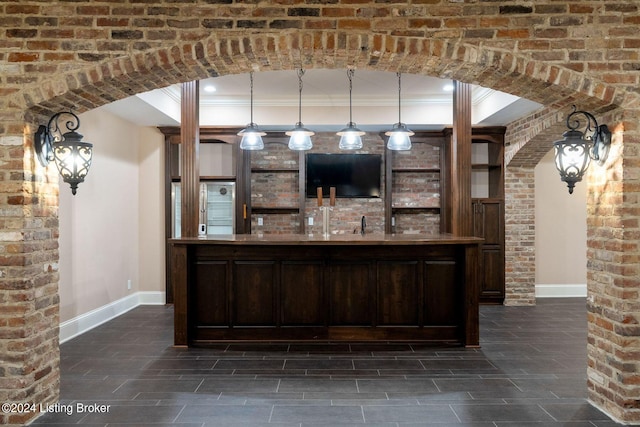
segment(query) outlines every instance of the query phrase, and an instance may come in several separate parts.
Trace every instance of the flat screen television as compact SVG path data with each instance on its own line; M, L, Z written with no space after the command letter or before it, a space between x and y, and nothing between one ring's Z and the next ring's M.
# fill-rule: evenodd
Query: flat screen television
M329 197L331 187L336 187L336 197L343 198L379 198L381 185L381 154L331 154L309 153L306 156L306 197L311 198L317 198L317 188L322 187L323 197Z

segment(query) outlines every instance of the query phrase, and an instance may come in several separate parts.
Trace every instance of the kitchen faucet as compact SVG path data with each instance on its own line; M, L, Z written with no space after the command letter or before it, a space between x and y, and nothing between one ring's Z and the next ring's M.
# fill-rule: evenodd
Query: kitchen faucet
M361 221L361 228L360 232L362 236L363 235L365 234L366 222L365 216L362 216Z

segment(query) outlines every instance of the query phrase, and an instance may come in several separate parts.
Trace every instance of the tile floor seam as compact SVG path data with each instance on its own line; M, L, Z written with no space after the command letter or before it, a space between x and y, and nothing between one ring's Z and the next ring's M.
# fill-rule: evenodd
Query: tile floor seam
M460 417L455 410L455 409L452 404L450 404L448 405L450 409L456 417L456 418L460 424L462 421Z
M561 420L559 420L550 413L542 406L539 404L537 404L538 407L550 417L555 421L553 422L558 422Z
M173 423L175 424L182 413L186 408L187 404L183 405L181 409L175 417L174 416Z

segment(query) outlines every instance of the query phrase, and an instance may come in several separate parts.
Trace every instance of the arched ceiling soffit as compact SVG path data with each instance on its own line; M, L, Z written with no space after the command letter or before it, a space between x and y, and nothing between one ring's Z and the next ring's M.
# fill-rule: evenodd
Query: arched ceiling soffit
M90 67L72 67L64 75L52 76L26 87L14 95L11 105L36 116L48 116L61 109L71 108L78 112L83 112L132 95L178 83L222 75L257 71L284 70L302 67L306 69L317 68L340 69L351 67L394 72L421 74L471 83L519 96L558 109L573 103L581 104L581 108L596 112L608 111L635 99L635 93L598 82L580 73L558 66L535 61L508 51L468 44L458 40L440 40L368 34L356 34L331 31L303 32L297 31L244 36L216 34L205 40L135 53L129 56L110 59Z
M530 118L534 128L520 136L520 140L512 142L506 149L505 158L505 165L508 167L519 167L532 168L536 166L540 161L553 147L553 142L561 138L562 134L567 130L565 118L570 110L565 111L550 112L543 118Z

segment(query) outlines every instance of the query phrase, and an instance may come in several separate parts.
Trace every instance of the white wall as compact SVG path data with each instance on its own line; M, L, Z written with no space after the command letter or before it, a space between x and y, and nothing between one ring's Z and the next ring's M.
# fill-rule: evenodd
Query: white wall
M569 194L565 183L561 181L558 173L555 167L553 150L550 151L535 168L536 215L536 285L561 285L560 288L571 291L571 286L585 288L587 280L587 227L586 223L587 205L587 183L584 181L576 184L573 194Z
M141 290L164 291L164 249L162 171L162 137L157 130L141 128L99 108L81 115L80 133L84 134L84 140L94 144L94 155L91 169L84 183L79 185L77 195L73 197L67 184L60 182L59 230L60 274L60 320L63 322L112 303ZM133 289L126 289L129 279Z
M145 292L165 292L165 241L164 170L164 136L157 128L145 127L140 127L138 140L139 148L139 169L138 173L139 191L139 207L138 211L139 233L139 259L140 263L139 290Z

